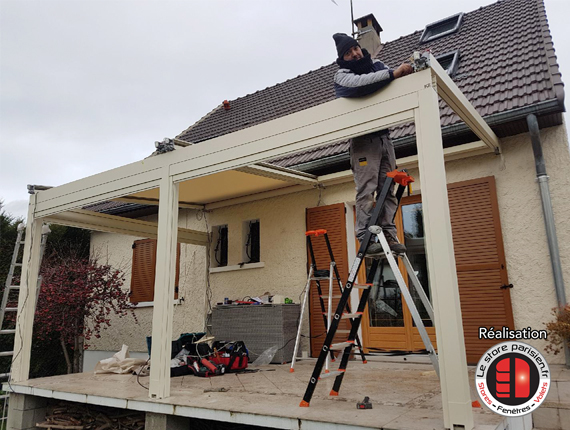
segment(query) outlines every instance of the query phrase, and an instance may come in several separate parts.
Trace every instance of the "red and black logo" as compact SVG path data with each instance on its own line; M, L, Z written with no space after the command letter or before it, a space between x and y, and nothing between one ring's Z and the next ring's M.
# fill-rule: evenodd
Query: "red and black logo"
M537 390L540 380L538 369L534 364L527 356L517 353L511 353L500 356L500 360L495 360L491 365L487 374L487 385L491 394L502 403L511 406L518 406L527 402Z

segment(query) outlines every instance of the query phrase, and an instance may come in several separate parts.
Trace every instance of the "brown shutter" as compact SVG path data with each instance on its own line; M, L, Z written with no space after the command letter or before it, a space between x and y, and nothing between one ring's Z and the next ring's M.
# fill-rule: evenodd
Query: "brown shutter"
M326 229L328 234L336 264L343 283L347 281L348 271L345 214L345 207L343 203L332 205L307 209L306 218L307 230ZM310 304L311 350L312 357L318 357L325 338L325 328L316 283L311 282ZM318 270L329 270L330 258L323 236L316 238L311 238ZM324 294L328 294L328 281L323 281L321 285ZM340 334L334 337L336 342L346 340L346 335ZM348 320L342 320L339 329L348 329ZM332 288L335 295L340 294L336 281ZM339 299L333 299L333 313L336 309ZM310 265L310 257L308 256L307 260Z
M145 302L154 300L154 290L156 257L156 239L136 240L133 245L133 254L130 301L134 303ZM178 297L179 273L180 269L180 243L177 247L176 268L175 291L175 299L179 298Z
M502 289L508 282L494 176L449 185L448 190L451 220L464 330L466 351L468 363L476 363L488 348L495 344L496 340L478 340L478 328L494 326L497 330L504 326L514 328L509 289Z

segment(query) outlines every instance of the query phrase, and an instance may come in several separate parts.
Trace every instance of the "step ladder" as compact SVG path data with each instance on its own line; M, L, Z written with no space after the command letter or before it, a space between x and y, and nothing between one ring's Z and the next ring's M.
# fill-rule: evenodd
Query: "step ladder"
M355 260L350 269L349 276L331 323L328 327L327 335L300 406L308 407L317 384L320 379L334 376L335 380L330 395L334 397L338 395L357 334L366 306L371 289L374 284L378 285L384 266L384 261L387 261L396 277L397 282L414 320L436 372L439 378L439 361L421 318L398 266L396 258L401 258L411 279L412 283L429 315L433 322L433 309L408 259L405 254L397 255L392 252L381 228L377 224L385 202L393 184L398 183L396 197L399 203L404 192L414 180L405 170L399 171L395 170L388 173L383 187L370 220L368 229L362 241ZM343 349L343 354L338 370L333 372L321 373L322 369L330 350ZM335 344L331 343L337 331L340 320L347 317L353 318L352 328L345 342ZM344 311L346 304L353 288L362 288L362 292L356 313L347 315ZM365 256L374 258L365 284L356 284L357 275ZM365 255L373 237L377 237L384 252L373 256ZM379 265L380 270L377 276Z
M306 237L307 247L311 262L306 285L304 291L304 295L291 367L289 372L294 372L294 368L301 336L302 323L310 292L311 281L315 281L317 288L321 310L323 317L325 329L331 326L332 320L332 309L333 305L332 300L335 298L342 298L343 290L342 281L334 257L327 230L322 229L308 231L305 233ZM323 237L325 241L330 260L329 266L329 270L319 270L318 271L311 237ZM329 354L331 362L335 361L333 350L329 350L325 360L325 373L329 373ZM357 335L355 348L357 348L363 362L366 363L366 357L361 346L360 340ZM323 294L321 282L328 280L329 285L328 294ZM336 280L339 290L339 294L334 296L333 289L333 280ZM351 314L350 307L347 301L346 305L347 315ZM327 299L327 304L325 305L324 299ZM341 333L341 330L337 330L336 333ZM350 329L345 332L350 334ZM351 318L351 325L353 321Z
M20 286L13 283L16 268L20 268L20 275L17 277L20 278L24 262L20 260L20 248L25 242L24 238L26 226L24 223L20 223L17 228L17 236L10 266L4 290L0 307L0 335L15 335L17 329L13 328L3 328L7 314L12 313L17 313L18 309L17 305L19 297ZM40 253L40 264L44 253L48 235L51 231L48 225L43 225L42 230ZM15 351L0 351L0 357L13 356ZM11 376L9 372L0 373L0 380L6 380ZM36 304L38 300L41 283L41 276L37 279L38 285L36 299Z

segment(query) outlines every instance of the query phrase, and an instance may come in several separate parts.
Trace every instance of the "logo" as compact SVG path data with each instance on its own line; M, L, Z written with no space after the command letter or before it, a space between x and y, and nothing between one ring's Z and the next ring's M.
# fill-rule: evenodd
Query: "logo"
M500 415L513 417L525 415L538 408L547 396L550 386L550 373L548 365L541 353L533 347L523 342L510 341L498 344L489 349L481 358L477 366L475 380L478 393L482 401L492 410Z

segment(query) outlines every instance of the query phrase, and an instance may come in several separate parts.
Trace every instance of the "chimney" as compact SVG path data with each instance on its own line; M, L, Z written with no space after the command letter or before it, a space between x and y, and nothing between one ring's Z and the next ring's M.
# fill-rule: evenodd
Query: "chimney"
M358 30L357 35L357 40L361 47L365 49L374 57L381 44L380 33L383 30L372 13L352 21L357 25Z

